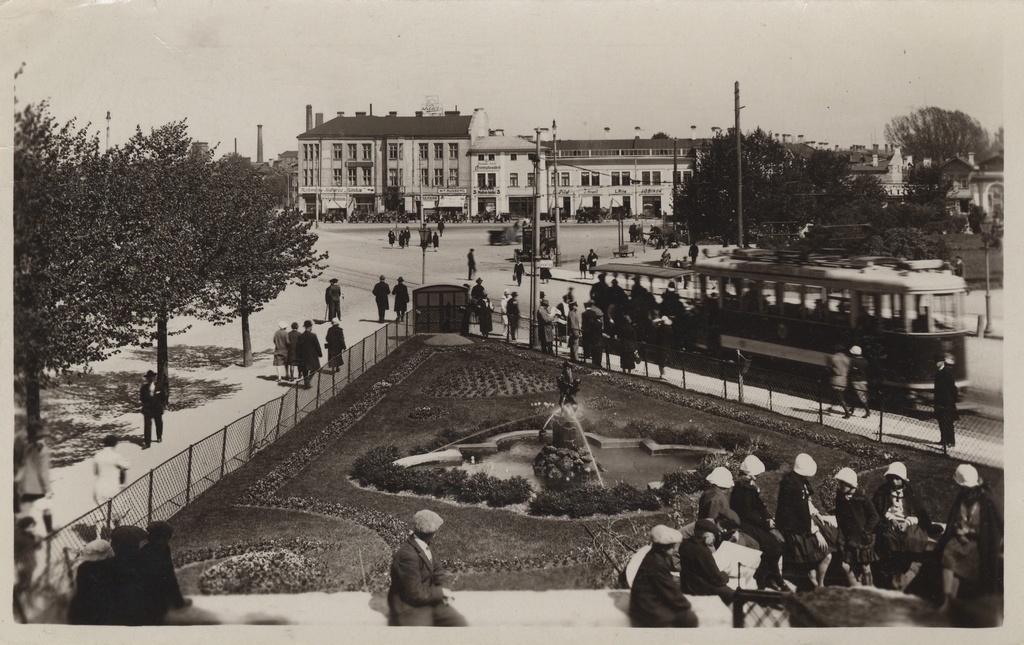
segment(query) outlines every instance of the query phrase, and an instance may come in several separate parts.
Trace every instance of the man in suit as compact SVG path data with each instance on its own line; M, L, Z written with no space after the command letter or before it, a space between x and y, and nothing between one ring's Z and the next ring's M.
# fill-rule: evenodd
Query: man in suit
M634 627L698 627L698 620L687 598L683 595L679 580L671 574L677 567L674 561L676 551L683 539L681 532L664 525L657 525L651 530L652 546L642 561L631 586L629 614Z
M312 331L313 323L309 320L305 320L304 325L305 330L298 338L296 351L300 372L304 380L304 386L309 389L312 376L320 367L320 359L322 352L318 338Z
M340 318L341 313L340 304L342 297L341 289L338 283L337 277L330 280L330 285L326 290L325 295L325 299L327 306L327 316L328 320L335 318Z
M951 366L955 363L951 355L937 357L934 381L934 408L940 431L940 442L945 453L950 448L955 447L955 422L958 417L957 403L958 399L958 389Z
M385 276L381 275L378 282L373 288L372 293L375 298L378 311L379 324L384 322L385 311L389 308L388 297L391 293L391 288L387 285Z
M156 442L162 442L163 429L162 416L164 409L163 391L155 382L156 373L149 369L145 376L145 381L140 390L140 398L144 420L144 449L148 449L151 445L152 435L152 425L156 425Z
M388 594L389 624L396 626L445 626L454 627L467 625L465 618L451 606L452 594L447 576L431 549L432 540L443 523L442 518L432 511L424 509L415 514L413 532L394 554L390 572L391 584Z
M333 364L335 373L339 371L344 362L342 355L347 346L345 341L343 329L338 318L331 319L331 326L327 332L325 346L328 350L328 360L330 364Z

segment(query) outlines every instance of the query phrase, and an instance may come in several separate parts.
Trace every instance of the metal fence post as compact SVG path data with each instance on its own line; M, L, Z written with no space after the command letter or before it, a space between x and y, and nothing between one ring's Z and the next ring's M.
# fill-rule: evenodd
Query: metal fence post
M744 401L744 378L743 367L741 363L743 359L739 359L736 364L737 372L738 396L738 401L743 404Z
M879 443L883 443L883 435L884 413L884 401L880 396L879 403L879 418L878 435L878 439Z
M361 364L362 372L365 373L366 367L366 340L365 338L360 342L361 346Z
M253 455L255 438L256 413L254 409L251 415L250 435L249 448L247 457L246 461L250 461ZM264 419L265 417L265 411L264 413Z
M225 469L226 451L227 435L227 431L228 427L226 425L222 431L223 433L222 449L220 471L219 479L223 478Z
M112 515L112 499L108 499L107 504L106 522L106 526L108 533L111 529ZM101 536L97 536L98 540Z
M299 420L299 395L298 384L296 384L293 389L295 400L294 409L294 413L293 426L298 424Z
M190 444L188 452L187 472L186 487L186 505L190 504L191 498L192 465L193 449L194 444Z
M769 376L768 383L769 405L769 411L773 411L773 398L772 381Z
M332 392L332 397L336 395L336 380L337 370L340 368L336 365L331 368L332 384L331 390Z
M348 356L347 365L348 365L347 372L347 383L351 383L352 369L352 352L350 348L347 352Z
M679 363L680 367L682 376L682 389L687 389L686 381L686 377L685 360L681 357Z
M283 413L283 409L286 402L287 393L280 398L279 410L277 422L275 429L275 442L280 434L280 430L282 422Z
M153 519L153 468L149 471L148 494L148 501L147 524L152 523Z
M822 381L818 380L817 385L818 412L818 423L823 425L823 404L822 385Z

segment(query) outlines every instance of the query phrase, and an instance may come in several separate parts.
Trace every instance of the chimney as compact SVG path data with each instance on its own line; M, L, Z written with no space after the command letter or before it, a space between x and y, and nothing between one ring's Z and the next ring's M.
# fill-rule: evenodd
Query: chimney
M317 128L323 124L323 113L316 113L315 118L315 124Z
M690 126L691 132L691 140L695 140L696 136L696 130L697 126L696 125L692 125Z
M834 149L837 153L839 150L839 145L837 144L835 144Z
M262 125L257 125L258 132L257 141L257 163L261 163L264 161L263 156L263 146Z
M490 135L489 122L489 118L486 112L483 108L474 108L471 122L472 136L477 137L484 137Z
M373 116L373 107L372 103L370 104L369 105L369 115L372 116Z
M416 117L423 117L423 111L416 111L415 114Z
M398 112L396 111L389 111L388 116L394 117L398 115Z
M874 144L873 145L873 152L877 155L879 147L880 146L876 143Z
M366 116L368 114L364 111L357 111L356 113L355 111L355 116L360 117Z
M877 146L876 144L874 153L872 156L872 166L877 167L878 165L879 156L877 153Z
M306 109L306 131L310 131L313 127L313 120L312 105L307 104Z
M798 134L797 137L797 143L801 143L800 144L804 143L804 135L802 134Z
M457 110L447 110L444 112L445 116L460 116L460 112Z
M782 133L782 143L784 144L788 143L788 140L789 134Z
M606 140L610 139L610 128L608 127L604 127L604 131L605 139Z
M971 166L975 166L975 156L974 152L969 152L968 155L968 161Z
M345 113L344 111L338 111L337 113L337 117L344 117Z

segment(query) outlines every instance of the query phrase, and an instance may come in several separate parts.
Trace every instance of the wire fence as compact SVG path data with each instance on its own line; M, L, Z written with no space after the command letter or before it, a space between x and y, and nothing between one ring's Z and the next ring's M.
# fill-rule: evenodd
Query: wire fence
M32 548L15 554L17 569L21 572L15 587L15 616L22 622L62 622L73 586L78 556L84 544L99 536L107 536L112 527L130 525L144 527L150 522L169 519L217 482L249 461L262 450L293 428L304 418L332 399L350 383L393 352L412 335L412 319L393 321L335 356L305 381L301 379L280 397L268 402L187 448L128 485L105 504L86 513L44 538Z
M939 425L932 407L909 399L904 393L869 382L860 392L854 387L834 389L829 383L824 369L807 368L791 373L760 367L758 357L739 355L731 361L663 345L629 341L602 335L598 344L583 336L572 346L562 326L551 324L550 354L575 359L605 370L622 371L666 382L686 390L742 403L865 437L881 443L900 445L947 455L953 459L1002 468L1004 463L1003 420L971 409L962 410L954 423L955 441L949 446L941 446ZM539 326L526 315L512 322L499 309L492 314L492 328L488 336L520 346L541 347ZM471 315L469 333L480 334L479 321ZM850 410L849 417L844 412L843 401Z

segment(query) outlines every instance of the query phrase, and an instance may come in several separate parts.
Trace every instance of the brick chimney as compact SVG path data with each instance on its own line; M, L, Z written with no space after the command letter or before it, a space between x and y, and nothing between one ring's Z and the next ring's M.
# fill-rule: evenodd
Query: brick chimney
M306 109L306 131L312 130L313 125L313 120L312 105L307 104Z
M878 164L879 156L877 153L877 144L876 144L874 153L872 156L872 166L877 168Z
M797 137L797 143L801 143L800 144L804 143L804 135L802 134L798 134Z
M394 117L398 115L398 112L396 111L389 111L388 114L388 116Z
M323 124L323 113L316 113L315 118L315 124L317 128Z
M263 158L263 146L262 125L258 123L257 128L258 132L257 141L257 163L262 163L264 159Z

